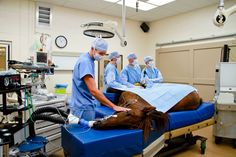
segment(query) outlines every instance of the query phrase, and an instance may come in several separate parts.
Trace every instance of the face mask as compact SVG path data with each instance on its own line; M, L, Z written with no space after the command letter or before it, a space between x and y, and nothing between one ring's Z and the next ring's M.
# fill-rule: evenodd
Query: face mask
M99 61L102 59L102 56L98 54L95 53L95 49L93 52L94 56L94 60Z
M138 65L138 61L136 60L135 60L131 63L133 66Z
M94 56L94 60L99 61L102 59L102 56L98 54L95 54Z
M116 61L116 64L120 64L121 63L121 59L119 57Z
M153 67L154 65L154 63L152 61L147 64L149 67Z

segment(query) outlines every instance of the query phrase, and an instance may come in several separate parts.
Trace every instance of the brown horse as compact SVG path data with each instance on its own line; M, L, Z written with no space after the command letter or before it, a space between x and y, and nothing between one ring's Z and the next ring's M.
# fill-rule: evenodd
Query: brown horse
M96 121L94 124L94 128L97 129L106 129L123 128L138 129L142 129L143 131L145 141L146 140L148 136L149 132L152 127L152 119L156 122L158 130L159 129L164 129L167 123L168 118L168 114L157 111L156 112L156 108L150 105L143 99L137 95L133 93L129 92L123 92L120 97L119 99L118 106L126 107L131 109L130 111L126 112L120 112L116 114L117 115L106 119ZM172 108L168 111L174 112L172 111L187 110L191 110L195 109L201 104L201 100L197 92L191 92Z

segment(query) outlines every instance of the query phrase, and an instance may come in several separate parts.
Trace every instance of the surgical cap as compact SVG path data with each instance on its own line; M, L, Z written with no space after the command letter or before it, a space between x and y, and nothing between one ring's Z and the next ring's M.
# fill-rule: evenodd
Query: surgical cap
M112 52L111 52L108 57L110 60L114 58L119 58L120 57L118 52L116 51Z
M108 47L108 45L106 41L104 39L100 38L95 38L93 42L92 43L91 47L92 47L97 50L102 51L107 51Z
M147 63L149 61L153 61L153 58L151 56L148 56L144 57L144 62Z
M133 59L131 58L136 59L137 59L137 57L134 53L130 53L129 55L128 53L127 59Z

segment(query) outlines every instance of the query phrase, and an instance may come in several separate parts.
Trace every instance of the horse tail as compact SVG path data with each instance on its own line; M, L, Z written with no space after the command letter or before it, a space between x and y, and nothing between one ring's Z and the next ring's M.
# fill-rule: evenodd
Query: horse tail
M158 130L162 130L165 129L168 121L168 114L166 113L164 113L154 110L151 111L146 114L147 115L143 121L141 123L141 127L139 128L142 128L144 132L143 133L145 142L146 141L150 131L150 129L152 125L152 120L154 120L156 124L156 126Z
M144 130L143 131L144 142L145 141L147 141L149 135L150 129L152 126L151 122L151 118L150 117L146 117L141 123L140 129Z
M168 120L168 115L169 114L158 111L154 110L150 115L151 117L156 123L158 129L164 129L166 127Z

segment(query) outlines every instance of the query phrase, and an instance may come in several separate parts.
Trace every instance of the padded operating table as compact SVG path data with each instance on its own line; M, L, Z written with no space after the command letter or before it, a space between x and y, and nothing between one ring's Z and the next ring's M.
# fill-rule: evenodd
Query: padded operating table
M151 130L147 141L143 140L142 130L117 129L111 130L95 130L92 128L84 128L83 126L76 124L64 125L61 130L62 140L62 146L64 150L65 155L72 157L111 157L124 157L139 156L150 157L156 155L158 152L160 157L169 154L165 152L171 152L170 150L175 148L176 146L173 147L173 140L180 137L186 139L188 144L195 144L197 140L201 140L201 153L205 152L206 145L205 144L206 138L199 136L193 136L192 131L214 124L214 120L213 117L215 110L213 103L203 102L196 110L186 111L172 112L168 113L169 117L168 124L166 128L162 130ZM106 116L110 115L114 113L114 111L107 107L103 106L98 106L96 109L96 117L100 118ZM112 94L106 94L106 97L114 102L118 101L116 95ZM170 147L163 148L167 145L170 145Z

